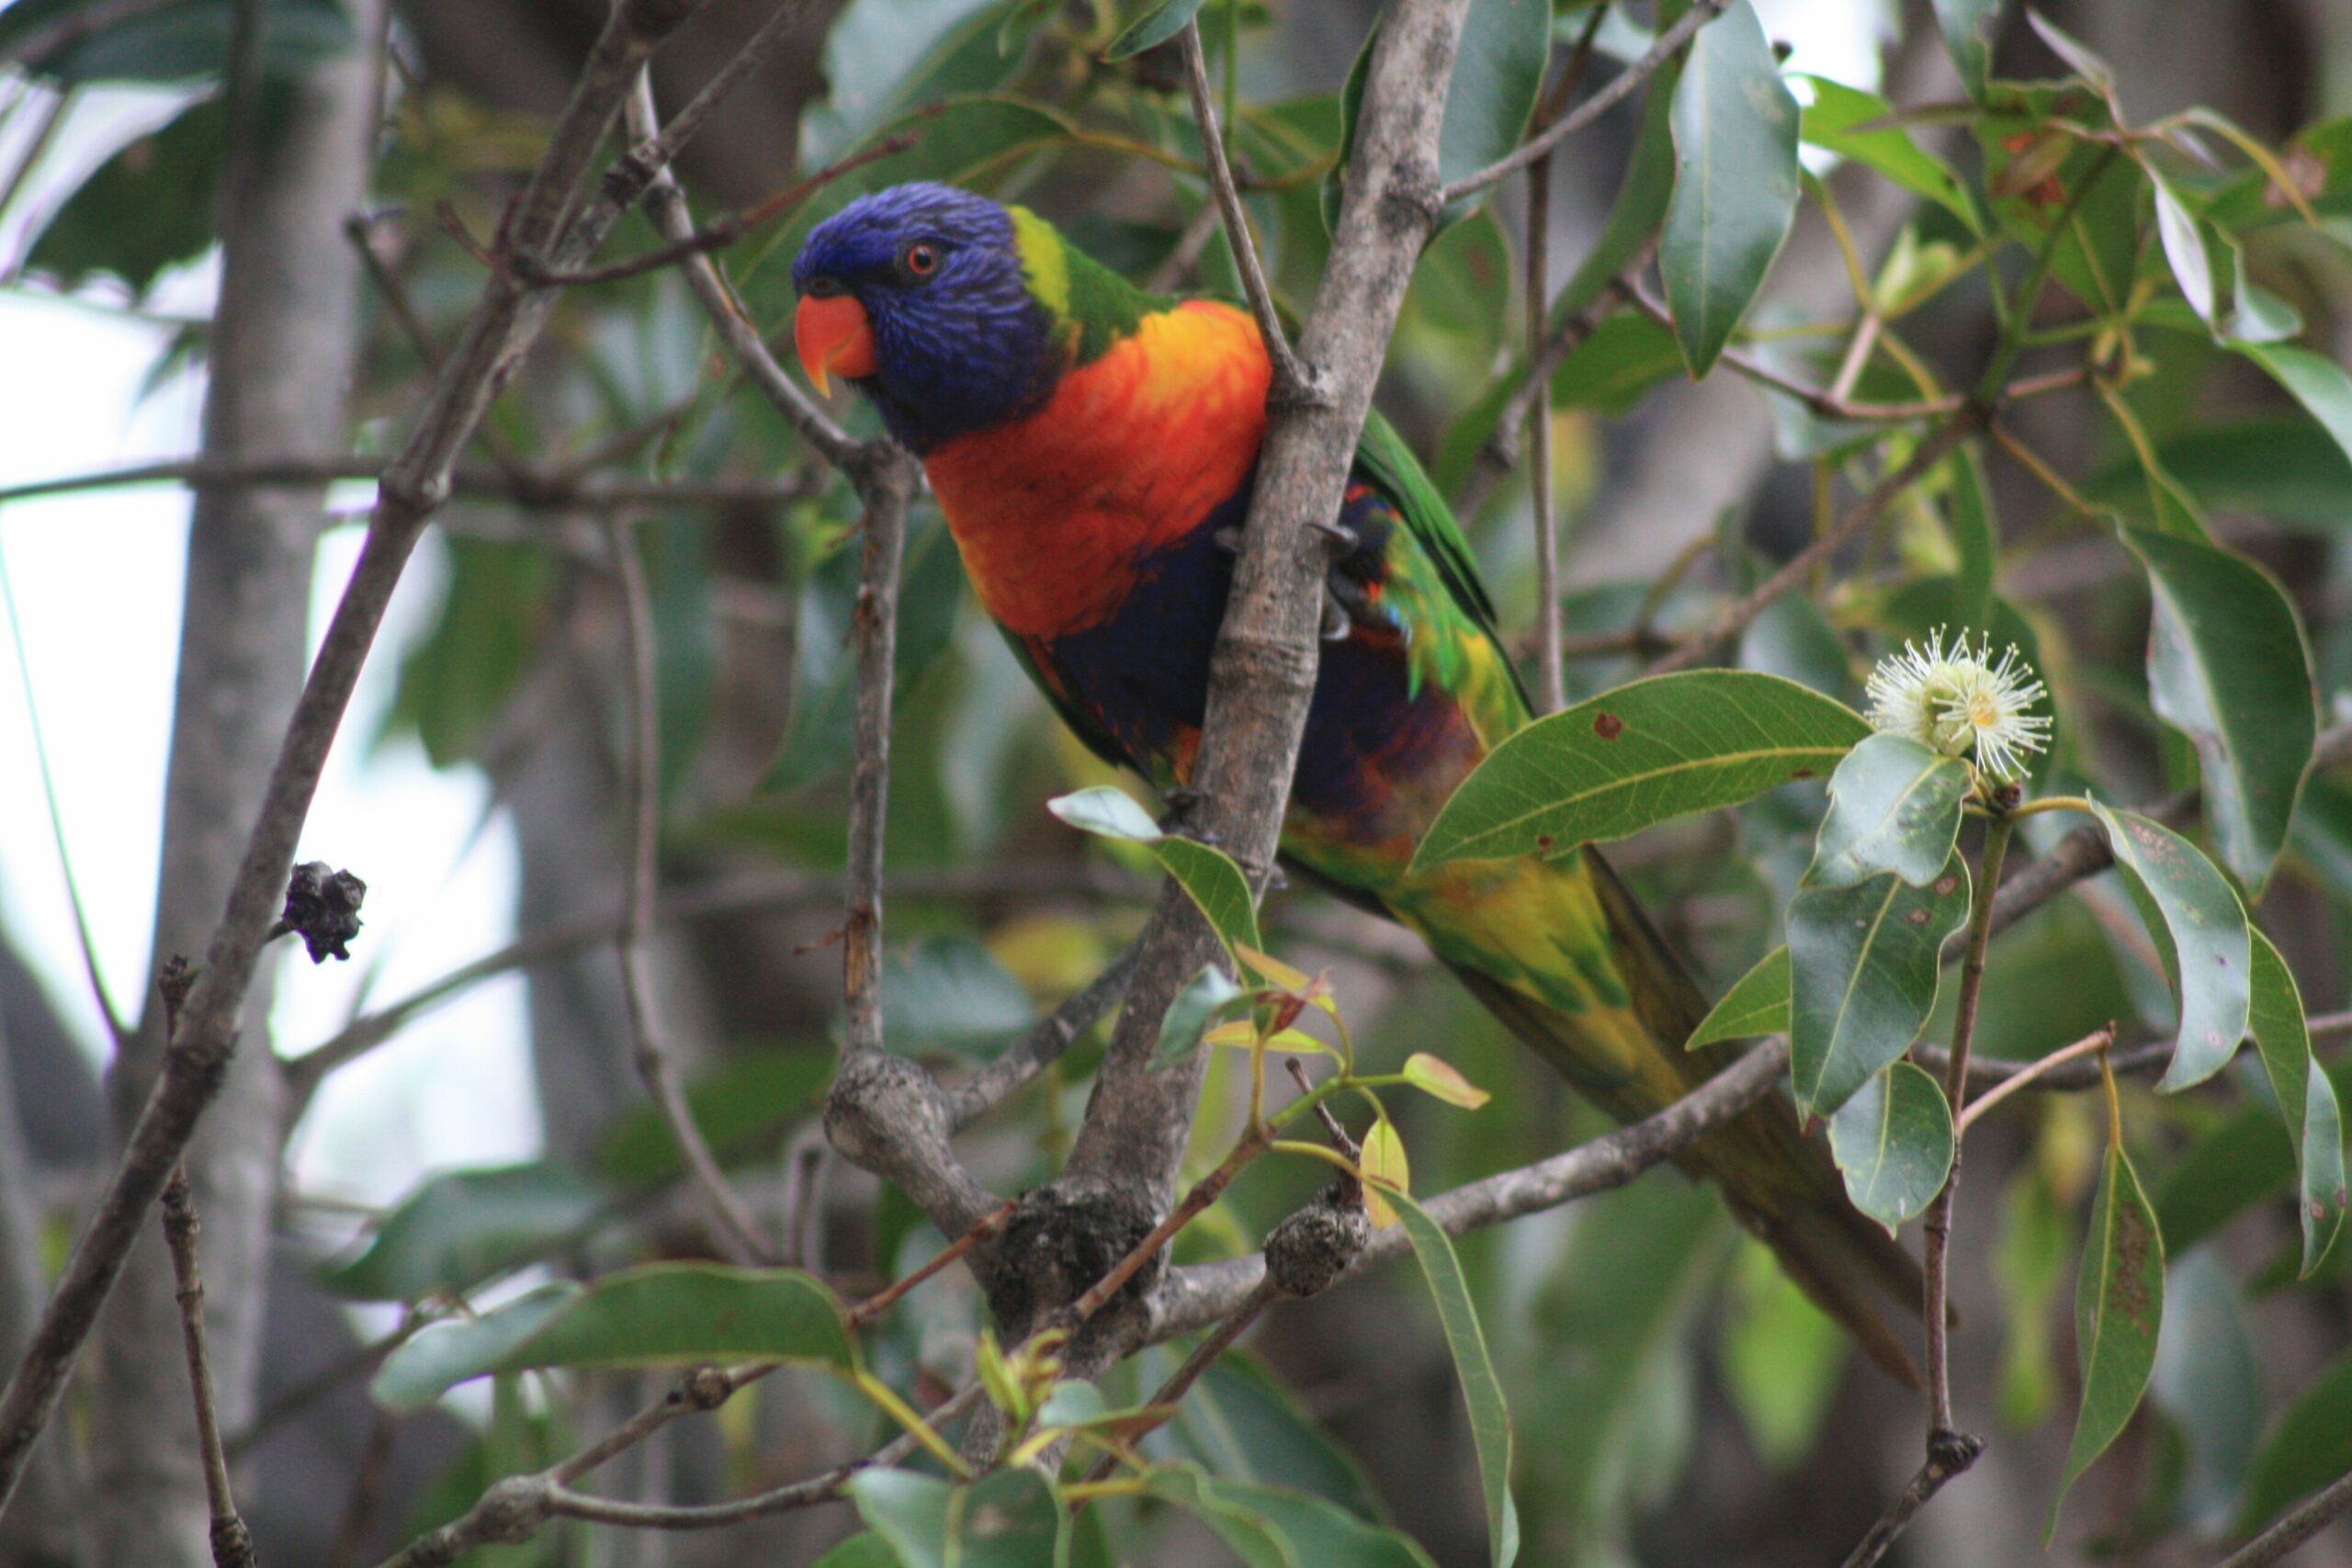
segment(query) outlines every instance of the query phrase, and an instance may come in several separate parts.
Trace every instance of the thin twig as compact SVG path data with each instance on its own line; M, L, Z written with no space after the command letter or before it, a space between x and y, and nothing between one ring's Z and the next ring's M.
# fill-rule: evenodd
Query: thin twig
M693 1179L693 1185L725 1253L738 1263L775 1263L775 1250L744 1201L729 1184L695 1120L671 1059L651 973L650 939L657 886L661 772L657 660L650 600L633 535L626 521L615 517L607 522L606 534L624 609L623 623L630 676L627 706L630 741L623 778L623 818L629 826L628 875L618 946L625 1004L640 1076Z
M1146 1404L1173 1410L1202 1375L1234 1345L1280 1294L1270 1279L1263 1281L1241 1301L1192 1351L1175 1371L1154 1393ZM1090 1483L1106 1480L1117 1467L1118 1454L1106 1450L1086 1472L1082 1482ZM1160 1423L1132 1431L1129 1442L1139 1438Z
M554 297L518 294L493 275L381 485L382 502L292 714L224 911L155 1082L0 1401L0 1510L6 1507L139 1231L226 1075L246 991L278 909L308 807L376 633L419 535L447 496L455 458L546 322ZM588 170L628 83L660 41L697 9L695 0L625 0L613 10L509 228L518 249L577 260L594 251L643 186L628 178L604 181L582 220L559 230L559 219Z
M1018 1207L1017 1201L1009 1200L988 1213L924 1264L850 1309L845 1315L852 1327L861 1326L877 1318L909 1292L1001 1233Z
M764 1492L723 1503L696 1506L648 1505L598 1498L553 1484L548 1491L549 1512L559 1516L624 1528L673 1530L689 1530L727 1527L838 1499L850 1480L864 1471L895 1465L911 1455L919 1440L913 1433L904 1433L865 1458L814 1476ZM924 1424L934 1434L979 1402L984 1386L975 1381L929 1412Z
M1190 219L1167 259L1148 281L1147 288L1152 293L1165 293L1175 289L1190 274L1209 241L1218 231L1222 215L1217 203L1212 199L1204 201Z
M2215 1568L2270 1568L2348 1510L2352 1510L2352 1473L2346 1473L2313 1495L2311 1499L2281 1518L2219 1564Z
M1068 998L1019 1042L968 1079L947 1091L946 1107L951 1127L960 1132L1058 1059L1083 1032L1110 1010L1124 994L1135 970L1140 943L1132 943L1083 988Z
M1495 163L1443 187L1442 202L1447 205L1495 184L1548 154L1564 141L1594 121L1646 80L1695 33L1726 8L1730 0L1695 0L1688 14L1658 36L1650 50L1571 113Z
M453 468L445 480L450 497L504 501L525 510L566 511L664 507L674 505L780 505L808 494L808 480L797 474L730 479L658 479L556 474L467 466ZM147 483L172 482L213 489L242 487L308 489L337 480L381 480L387 468L386 459L358 456L226 460L198 457L141 464L0 488L0 504Z
M1728 607L1709 626L1683 639L1674 649L1650 666L1648 673L1663 673L1692 666L1718 646L1735 637L1770 604L1804 581L1815 569L1876 521L1909 488L1919 481L1981 424L1982 419L1972 405L1949 418L1921 440L1908 459L1883 478L1835 525L1786 561L1753 591Z
M1843 1568L1871 1568L1882 1559L1915 1515L1950 1480L1969 1469L1983 1450L1982 1440L1964 1434L1947 1433L1940 1443L1931 1440L1929 1454L1905 1490L1873 1525L1846 1560Z
M1954 1135L1963 1137L1969 1127L1994 1106L2009 1096L2045 1079L2052 1070L2066 1063L2088 1057L2108 1050L2113 1043L2115 1026L2111 1021L2085 1037L2041 1058L2024 1065L1995 1084L1988 1091L1970 1102L1956 1116ZM1947 1058L1948 1076L1971 1077L1967 1065L1956 1055Z
M602 266L559 273L520 269L523 280L536 287L576 287L618 281L642 276L735 244L752 231L804 202L819 189L860 168L911 149L920 139L911 133L900 133L841 160L748 209L723 215L681 239L649 253Z
M1623 279L1645 265L1656 246L1655 238L1643 241L1619 277L1605 285L1584 308L1563 315L1551 328L1540 352L1521 373L1521 379L1497 416L1492 434L1480 446L1472 468L1454 498L1453 510L1459 517L1473 517L1483 508L1495 488L1517 467L1519 436L1537 399L1548 395L1551 378L1565 359L1589 340L1600 323L1629 299Z
M1475 1181L1422 1201L1424 1208L1447 1234L1458 1236L1624 1185L1767 1098L1788 1068L1788 1042L1777 1037L1760 1044L1685 1097L1652 1116L1540 1162ZM1266 1278L1262 1253L1239 1259L1176 1269L1154 1294L1148 1337L1155 1342L1210 1325L1235 1310ZM1402 1226L1374 1232L1348 1277L1410 1249Z
M1945 1181L1928 1206L1924 1223L1923 1301L1928 1408L1927 1456L1930 1464L1957 1439L1963 1446L1971 1441L1952 1427L1948 1363L1948 1260L1951 1211L1962 1168L1963 1143L1956 1137ZM1968 1066L1992 931L1992 910L2014 824L2007 817L1997 817L1988 825L1973 893L1973 905L1944 1088L1946 1098L1955 1117L1964 1111Z
M203 1285L198 1255L200 1226L185 1165L175 1168L162 1194L163 1224L174 1275L183 1342L188 1368L199 1450L210 1514L210 1544L215 1568L254 1568L254 1554L251 1536L236 1507L221 1438L212 1375L207 1352Z
M1313 374L1295 351L1285 333L1236 186L1220 131L1195 17L1179 35L1189 95L1217 208L1250 304L1273 368L1273 397L1279 399L1303 394L1313 385Z

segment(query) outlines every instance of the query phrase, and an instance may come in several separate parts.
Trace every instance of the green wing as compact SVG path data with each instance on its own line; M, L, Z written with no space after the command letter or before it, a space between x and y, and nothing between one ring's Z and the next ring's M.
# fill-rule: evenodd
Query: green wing
M1404 440L1376 410L1369 414L1355 454L1355 464L1392 502L1462 615L1501 653L1503 643L1498 629L1496 613L1469 547L1449 508ZM1532 702L1514 664L1504 654L1499 659L1525 712L1532 712Z

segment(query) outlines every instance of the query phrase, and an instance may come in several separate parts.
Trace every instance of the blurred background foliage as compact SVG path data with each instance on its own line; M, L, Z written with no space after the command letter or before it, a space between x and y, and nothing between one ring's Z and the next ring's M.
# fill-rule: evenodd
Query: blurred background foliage
M413 734L437 765L481 767L522 853L516 934L553 953L531 965L531 1036L545 1157L520 1168L445 1173L364 1234L288 1205L307 1266L273 1287L427 1309L543 1277L701 1251L673 1154L640 1100L609 951L576 929L617 907L620 618L595 518L611 478L660 481L681 499L636 503L659 643L663 873L681 912L662 953L694 1102L727 1161L763 1210L803 1219L826 1271L878 1283L944 1245L898 1196L822 1150L811 1115L831 1064L856 513L718 352L669 272L571 290L514 389L494 409L469 465L484 481L448 509L441 603L401 667L386 733ZM2315 221L2210 124L2150 155L2175 199L2201 219L2211 273L2200 321L2139 173L2090 182L2025 372L2080 364L2086 349L2116 389L2110 404L2081 389L2035 399L2007 417L2057 484L1996 449L1917 486L1817 591L1782 600L1738 638L1737 661L1854 702L1871 660L1934 624L1973 623L2016 639L2051 682L2059 719L2052 776L2138 802L2199 783L2199 757L2153 708L2144 671L2150 592L2110 523L2162 527L2176 509L2286 584L2307 631L2324 720L2352 673L2352 400L2298 400L2230 341L2296 333L2339 359L2352 296L2352 14L2339 0L2053 0L2045 10L2099 55L2117 86L2103 101L2011 6L1962 78L1926 4L1758 5L1808 80L1804 200L1735 352L1817 388L1838 376L1858 291L1883 321L1879 352L1842 384L1865 404L1965 388L1996 341L1980 231L2039 243L2053 207L2110 158L2049 135L2061 111L2094 128L2209 105L2273 153ZM1914 1464L1917 1403L1848 1352L1713 1200L1661 1170L1630 1190L1467 1239L1463 1245L1518 1425L1529 1562L1816 1564L1840 1556ZM757 201L808 169L899 130L911 149L833 184L727 258L756 319L780 333L790 257L810 224L862 189L918 176L1019 199L1136 280L1233 292L1225 242L1204 220L1196 137L1170 50L1103 57L1130 12L1108 0L849 0L813 8L685 160L689 190L707 214ZM2136 1156L2164 1226L2173 1305L2151 1403L2081 1491L2054 1555L2153 1564L2199 1561L2352 1463L2352 1247L2298 1281L2293 1158L2251 1063L2188 1098L2127 1088ZM1082 984L1141 927L1156 868L1143 852L1069 830L1042 802L1114 779L1055 724L966 593L944 526L920 506L909 547L890 808L892 1047L975 1065ZM1892 468L1915 431L1827 417L1718 365L1702 384L1685 374L1687 344L1636 310L1620 309L1553 378L1555 495L1565 522L1571 699L1628 679ZM481 268L453 231L486 235L528 168L597 18L598 0L402 0L370 212L353 216L375 278L351 449L380 452L472 299ZM1483 1561L1476 1467L1447 1355L1418 1281L1396 1269L1272 1314L1152 1441L1221 1473L1295 1485L1395 1522L1442 1563ZM1956 1382L1963 1424L1992 1436L1980 1468L1925 1517L1901 1560L1958 1565L2041 1561L2038 1527L2075 1405L2073 1274L2105 1124L2094 1099L2029 1095L1986 1124L1958 1217ZM1480 471L1498 409L1524 370L1523 185L1461 213L1422 259L1393 346L1381 404L1430 463L1522 630L1534 612L1525 466ZM1530 1161L1603 1126L1427 961L1418 945L1299 890L1270 904L1270 947L1329 970L1371 1064L1430 1048L1497 1093L1475 1117L1404 1098L1395 1108L1427 1192ZM1326 248L1345 88L1373 8L1355 0L1267 0L1204 12L1212 62L1228 73L1233 144L1284 306L1303 313ZM211 245L224 112L197 90L43 216L18 287L130 309ZM1777 922L1810 853L1818 784L1644 836L1619 860L1681 951L1718 991L1781 939ZM2172 1004L2123 891L2109 876L1996 942L1982 1049L2029 1057L2118 1020L2126 1040L2161 1037ZM872 1408L820 1379L786 1375L633 1459L621 1484L685 1501L775 1483L865 1450L884 1433ZM642 1378L503 1382L385 1483L361 1535L378 1545L446 1517L626 1404ZM232 0L183 0L29 52L78 0L19 0L0 13L11 117L53 114L91 84L198 85L218 72ZM1555 176L1549 283L1587 303L1661 216L1666 75L1571 142ZM2259 914L2317 1015L2344 1004L2352 938L2352 785L2317 775L2303 792ZM854 1527L845 1508L672 1540L569 1527L480 1563L808 1562ZM266 1561L323 1561L364 1461L350 1404L268 1404L285 1424L342 1422L335 1467L300 1496L265 1468L253 1477ZM871 1363L919 1404L963 1380L981 1322L978 1295L951 1273L887 1321ZM972 1144L980 1174L1001 1191L1045 1180L1070 1134L1100 1042L1085 1042ZM1474 7L1491 33L1461 117L1486 109L1513 138L1591 7L1564 3L1530 28L1508 5ZM1313 1168L1255 1168L1186 1235L1180 1259L1245 1251L1319 1179ZM763 14L758 0L718 0L661 57L657 83L679 102ZM1215 1562L1220 1550L1172 1510L1113 1508L1119 1562ZM352 35L334 0L269 0L271 58L388 45ZM1194 1150L1222 1153L1241 1112L1229 1058L1212 1073ZM1600 74L1647 38L1647 6L1613 6L1596 34ZM1114 1403L1145 1394L1174 1362L1155 1350L1116 1373ZM1978 113L1963 106L1988 73L2039 84ZM181 323L172 367L202 363L207 328ZM2352 1562L2339 1528L2306 1561ZM654 248L632 218L616 253Z

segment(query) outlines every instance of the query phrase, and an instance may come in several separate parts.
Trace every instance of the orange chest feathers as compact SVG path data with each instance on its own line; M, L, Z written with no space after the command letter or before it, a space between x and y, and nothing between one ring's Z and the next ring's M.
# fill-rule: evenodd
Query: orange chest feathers
M1100 623L1115 611L1132 586L1140 558L1182 536L1240 486L1255 462L1263 434L1270 368L1253 321L1245 312L1217 302L1193 301L1144 318L1137 330L1085 367L1068 372L1046 405L1018 421L956 438L933 452L924 466L976 591L991 617L1019 635L1055 637Z

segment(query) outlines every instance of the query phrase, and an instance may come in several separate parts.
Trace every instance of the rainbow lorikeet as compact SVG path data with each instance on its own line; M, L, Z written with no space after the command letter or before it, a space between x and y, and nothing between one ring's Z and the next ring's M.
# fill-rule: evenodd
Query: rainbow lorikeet
M1266 420L1270 365L1252 317L1228 303L1148 295L1086 256L1034 213L937 184L904 184L859 199L813 231L794 265L798 356L820 390L837 375L871 399L892 434L921 457L978 598L1063 718L1096 752L1170 791L1185 781L1204 719L1209 667ZM1399 436L1375 412L1363 433L1338 524L1351 542L1328 575L1324 650L1282 839L1284 861L1340 897L1412 928L1487 1007L1585 1095L1626 1122L1665 1108L1724 1064L1721 1053L1681 1049L1706 1002L1628 893L1591 850L1558 862L1458 863L1408 876L1413 849L1442 802L1492 746L1529 721L1530 701L1496 633L1493 608L1449 511ZM1775 1248L1790 1274L1883 1364L1910 1379L1908 1359L1860 1286L1868 1280L1917 1311L1918 1270L1887 1234L1853 1210L1820 1142L1803 1138L1786 1104L1767 1102L1696 1145L1685 1162L1718 1180L1741 1221Z

